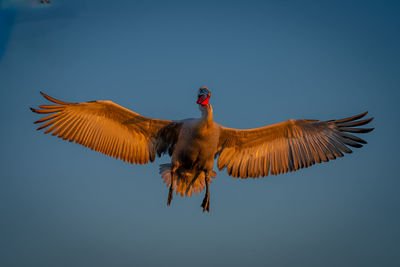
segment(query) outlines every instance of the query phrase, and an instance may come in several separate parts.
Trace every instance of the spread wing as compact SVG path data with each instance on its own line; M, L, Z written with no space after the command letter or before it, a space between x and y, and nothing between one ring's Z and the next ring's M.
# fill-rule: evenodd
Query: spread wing
M41 114L51 114L36 121L35 123L42 123L38 130L48 127L44 133L50 133L54 136L77 143L107 155L132 163L146 164L149 160L153 163L155 156L167 152L172 153L173 148L177 140L181 123L167 120L154 119L142 116L110 101L96 101L77 103L68 103L53 98L41 92L44 97L55 104L39 106L40 110L31 108L32 111Z
M316 163L325 162L343 156L342 152L349 153L353 152L348 146L359 148L362 144L366 144L366 141L349 133L366 133L372 131L374 128L357 128L355 127L367 124L374 118L359 120L368 113L365 113L344 119L327 121L307 120L290 120L264 127L255 129L243 130L221 127L218 151L219 156L218 163L219 171L227 167L228 175L241 178L266 176L270 173L273 175L294 171L314 165Z

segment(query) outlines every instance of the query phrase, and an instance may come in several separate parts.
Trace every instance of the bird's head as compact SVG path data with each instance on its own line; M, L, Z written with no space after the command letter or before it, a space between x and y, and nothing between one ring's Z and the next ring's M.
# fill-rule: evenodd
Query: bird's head
M207 106L209 104L209 100L211 95L209 88L202 86L199 90L198 94L198 98L196 103L202 106Z

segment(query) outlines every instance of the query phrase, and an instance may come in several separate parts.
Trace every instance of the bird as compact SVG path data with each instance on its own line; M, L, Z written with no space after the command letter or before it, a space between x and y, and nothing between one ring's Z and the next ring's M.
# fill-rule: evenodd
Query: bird
M36 130L47 129L43 132L70 141L74 142L109 156L134 164L146 164L167 153L171 158L171 162L160 165L159 171L164 182L169 189L168 193L167 206L171 204L174 192L179 195L188 197L206 190L201 205L203 213L210 210L210 184L217 174L213 169L215 159L219 171L226 169L229 176L245 179L249 177L256 178L287 173L341 157L346 153L353 153L349 147L359 148L368 142L354 135L371 132L374 128L359 128L373 121L373 117L364 119L368 112L342 119L323 121L307 119L292 119L258 128L244 130L225 127L213 121L213 109L210 103L211 90L203 85L198 91L196 103L201 113L201 117L195 119L169 120L146 117L108 100L71 103L59 100L40 92L44 98L53 103L49 105L41 105L37 108L29 108L34 112L45 116L33 123L41 125Z

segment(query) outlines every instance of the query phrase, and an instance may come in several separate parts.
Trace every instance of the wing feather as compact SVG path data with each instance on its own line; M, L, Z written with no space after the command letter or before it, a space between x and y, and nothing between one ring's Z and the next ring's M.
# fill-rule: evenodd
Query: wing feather
M357 128L360 126L370 123L374 118L370 118L361 120L368 112L364 113L350 117L338 120L323 121L311 120L290 120L272 125L254 129L244 130L221 127L218 151L219 156L217 165L220 171L227 167L227 173L232 176L241 178L267 176L269 173L273 175L294 171L314 165L316 163L326 162L344 156L344 153L352 153L352 151L348 146L359 148L368 142L350 133L366 133L372 131L374 128Z
M55 99L41 92L44 98L55 104L49 105L40 105L39 109L31 108L32 111L39 114L50 114L34 122L40 125L37 130L47 129L43 133L52 135L71 142L75 142L91 149L127 162L143 164L154 161L156 155L160 155L167 152L171 152L177 140L181 125L181 123L167 120L156 119L145 117L118 105L110 101L94 101L78 103L69 103Z

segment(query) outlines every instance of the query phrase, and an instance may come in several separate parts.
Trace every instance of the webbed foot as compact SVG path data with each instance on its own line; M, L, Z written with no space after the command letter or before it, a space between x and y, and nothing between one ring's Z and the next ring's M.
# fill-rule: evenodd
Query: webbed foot
M209 200L210 196L209 198L209 193L207 192L205 196L201 205L202 208L203 206L203 214L205 211L209 212L209 202L210 202Z

